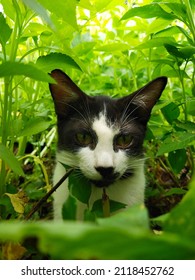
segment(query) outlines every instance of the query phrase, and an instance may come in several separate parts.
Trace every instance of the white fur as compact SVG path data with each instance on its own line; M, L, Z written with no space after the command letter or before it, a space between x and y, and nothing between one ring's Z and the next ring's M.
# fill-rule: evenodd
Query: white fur
M108 187L106 188L106 192L110 199L116 201L126 204L129 207L138 204L144 203L144 190L145 186L144 165L144 160L131 157L128 157L124 151L120 150L116 153L113 149L113 139L115 135L119 133L119 129L112 126L108 126L105 115L101 114L98 118L94 120L92 128L95 131L98 138L98 142L94 150L92 150L88 147L82 148L78 151L77 155L64 151L58 152L56 158L57 162L54 174L53 181L55 185L65 173L65 169L61 163L67 164L69 166L76 167L80 169L85 176L92 180L101 180L101 175L94 167L111 167L115 168L115 172L118 172L121 177L128 167L132 167L134 171L134 175L126 179L118 180ZM57 190L54 194L54 219L62 219L62 207L69 195L68 184L68 180L66 180ZM98 188L92 185L92 193L89 202L89 208L91 209L95 201L102 198L102 188ZM83 214L87 206L78 201L77 219L83 219Z

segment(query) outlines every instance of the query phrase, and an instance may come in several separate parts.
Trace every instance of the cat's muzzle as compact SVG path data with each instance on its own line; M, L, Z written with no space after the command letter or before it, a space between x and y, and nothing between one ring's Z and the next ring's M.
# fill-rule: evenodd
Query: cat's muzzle
M117 180L120 178L120 174L118 172L114 173L113 174L114 169L112 167L112 171L111 168L103 168L100 167L95 169L101 174L102 178L103 179L97 180L91 180L91 181L95 186L100 188L107 187L112 184Z

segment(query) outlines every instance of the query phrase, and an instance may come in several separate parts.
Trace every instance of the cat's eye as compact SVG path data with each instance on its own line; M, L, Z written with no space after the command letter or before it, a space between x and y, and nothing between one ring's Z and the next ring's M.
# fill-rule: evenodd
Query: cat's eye
M120 135L117 137L116 136L115 143L116 147L119 149L127 149L130 145L132 143L133 137L131 135L127 134L128 135L122 134Z
M80 132L76 134L76 139L79 144L83 146L88 146L92 144L93 143L93 139L91 134L87 132Z

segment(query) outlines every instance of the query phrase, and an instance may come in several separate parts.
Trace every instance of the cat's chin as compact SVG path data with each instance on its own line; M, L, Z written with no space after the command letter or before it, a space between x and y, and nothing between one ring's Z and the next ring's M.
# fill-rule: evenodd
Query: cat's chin
M103 179L101 180L90 180L92 184L96 187L101 188L106 188L113 184L116 180L112 179L114 180L107 180Z
M90 177L90 182L96 187L101 188L108 187L115 182L120 178L120 174L119 173L115 173L109 176L103 177L101 179L91 178Z
M92 184L99 188L106 188L113 184L114 183L119 180L123 180L128 179L128 178L133 176L134 174L134 170L132 169L127 169L125 173L121 176L120 177L119 173L114 174L112 177L103 178L99 180L95 180L91 179L90 180Z

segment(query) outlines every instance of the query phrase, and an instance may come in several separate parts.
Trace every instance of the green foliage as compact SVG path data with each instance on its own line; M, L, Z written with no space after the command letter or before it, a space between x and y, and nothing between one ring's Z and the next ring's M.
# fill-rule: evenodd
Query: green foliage
M119 97L129 94L155 77L162 75L168 76L169 83L153 113L149 124L145 145L146 149L148 186L146 190L148 210L151 216L157 217L152 221L162 226L164 233L158 237L149 231L150 220L145 208L136 208L110 218L96 220L96 224L67 222L63 224L38 223L26 224L1 222L0 237L2 241L22 242L28 237L36 237L39 241L40 258L44 252L52 258L115 258L186 259L195 258L193 218L194 214L194 160L195 126L194 122L195 112L195 21L195 6L193 1L186 0L164 1L145 1L141 4L136 1L110 1L96 0L82 1L10 0L0 0L0 27L0 62L0 215L2 219L23 219L34 202L42 197L49 189L55 151L55 119L53 106L47 83L52 81L48 73L55 68L63 69L89 95L104 94L114 97ZM64 207L63 213L66 219L74 219L76 211L75 197L86 203L91 192L86 183L75 179L70 185L72 194ZM97 215L102 215L101 200L94 205L91 213L86 212L86 219L94 220ZM34 218L39 219L44 217L44 206ZM125 206L112 202L111 208L118 209ZM110 236L115 236L116 243L110 242ZM167 213L165 222L162 217L163 213ZM20 256L23 249L17 247ZM187 186L192 178L189 192ZM178 204L184 194L182 201Z
M19 175L23 175L24 174L22 169L21 166L20 166L18 161L10 151L7 147L2 144L0 144L0 155L1 159L5 161L8 165L15 173Z
M162 235L155 235L149 228L149 221L146 209L143 207L136 207L112 217L98 220L96 224L92 223L78 223L66 221L62 223L44 222L29 223L7 222L1 223L0 232L0 238L2 241L21 242L25 239L30 238L38 238L38 249L41 254L49 255L54 259L194 259L195 254L194 237L194 230L192 223L187 227L187 231L178 229L183 229L184 224L178 222L177 230L174 230L175 226L174 222L176 217L180 216L182 209L175 210L173 214L171 213L166 223L167 228ZM194 208L195 202L189 204Z

